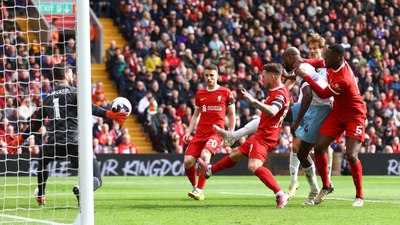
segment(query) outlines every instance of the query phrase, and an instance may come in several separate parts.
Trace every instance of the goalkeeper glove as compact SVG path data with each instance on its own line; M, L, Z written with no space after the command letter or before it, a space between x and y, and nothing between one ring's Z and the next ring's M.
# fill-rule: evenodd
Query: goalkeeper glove
M11 154L13 154L17 153L18 149L18 146L23 144L24 140L22 136L23 135L19 135L12 137L13 136L8 136L6 137L7 147L7 152Z
M113 112L112 110L108 110L106 113L106 117L109 119L117 121L121 126L122 126L127 118L126 113L124 112Z

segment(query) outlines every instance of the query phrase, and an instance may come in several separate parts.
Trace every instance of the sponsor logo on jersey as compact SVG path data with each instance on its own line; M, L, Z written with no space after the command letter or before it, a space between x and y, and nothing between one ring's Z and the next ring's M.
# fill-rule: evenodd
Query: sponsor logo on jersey
M222 106L209 106L203 105L202 108L202 112L213 111L221 111L223 110Z

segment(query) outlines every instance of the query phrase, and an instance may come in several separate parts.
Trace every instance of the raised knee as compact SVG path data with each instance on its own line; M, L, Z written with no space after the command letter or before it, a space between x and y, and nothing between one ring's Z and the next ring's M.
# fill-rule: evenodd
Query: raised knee
M254 165L248 165L248 171L252 173L253 174L254 174L258 167Z
M358 157L356 153L346 152L346 156L348 160L350 163L354 163L358 161Z
M184 160L184 165L185 169L187 169L191 168L194 164L195 163L191 160Z

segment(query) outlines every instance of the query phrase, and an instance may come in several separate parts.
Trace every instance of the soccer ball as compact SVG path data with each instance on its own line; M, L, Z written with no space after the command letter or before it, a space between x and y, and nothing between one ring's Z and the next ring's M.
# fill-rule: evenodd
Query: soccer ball
M129 116L132 111L132 106L129 100L123 97L118 97L112 101L111 105L111 109L115 112L126 112L127 116Z

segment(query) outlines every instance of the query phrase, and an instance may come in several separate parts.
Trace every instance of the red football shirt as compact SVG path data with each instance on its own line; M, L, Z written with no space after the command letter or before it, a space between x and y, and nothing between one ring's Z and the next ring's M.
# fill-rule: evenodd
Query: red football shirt
M215 90L210 91L205 88L198 91L196 95L195 103L195 107L200 109L200 119L197 125L196 133L194 138L198 139L207 140L210 136L214 134L212 127L215 124L224 129L225 121L226 110L229 105L234 104L234 100L232 92L228 89L224 87L219 87Z
M270 90L264 101L264 104L269 105L276 105L280 110L275 116L271 117L264 113L262 113L259 125L255 134L258 140L270 140L277 141L279 137L280 133L282 129L282 123L289 109L290 99L290 94L288 89L283 85L278 87Z
M327 70L328 87L334 94L333 110L340 110L341 115L345 114L351 116L357 114L366 114L366 107L363 100L358 88L353 72L347 62L344 62L342 66L336 70L329 68ZM325 68L324 60L320 59L303 59L303 63L304 62L308 63L317 68ZM314 91L321 97L318 93L318 91L313 88ZM307 82L309 81L307 78Z

